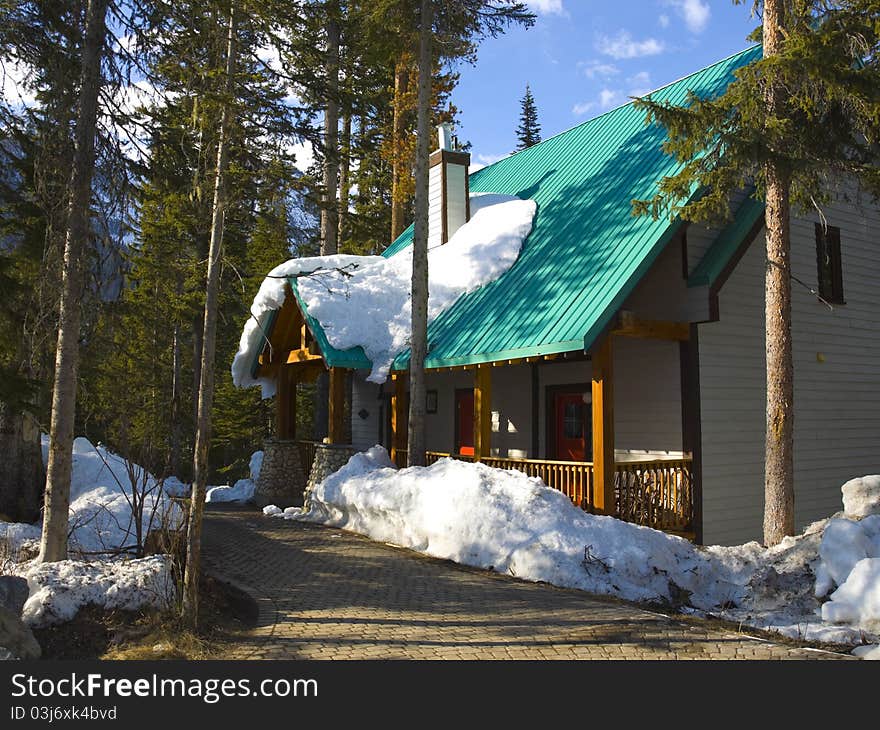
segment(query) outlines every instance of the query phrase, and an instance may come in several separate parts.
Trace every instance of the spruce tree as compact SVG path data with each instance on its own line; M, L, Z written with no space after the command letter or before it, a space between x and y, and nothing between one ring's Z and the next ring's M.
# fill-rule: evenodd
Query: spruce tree
M520 123L516 130L516 134L518 142L517 151L529 148L541 141L541 128L538 118L538 114L533 95L527 83L525 93L523 97L520 101L521 110L520 115Z
M735 191L755 188L755 195L766 202L765 332L766 368L766 403L764 544L775 545L794 530L794 400L791 325L791 272L790 209L808 211L829 202L843 184L856 178L877 193L880 189L880 3L875 0L804 1L768 0L753 3L762 16L763 58L741 69L721 97L706 100L691 93L684 107L647 99L635 102L669 131L665 149L682 163L679 172L660 181L654 199L633 201L634 213L677 216L690 221L716 222L729 216L730 195Z

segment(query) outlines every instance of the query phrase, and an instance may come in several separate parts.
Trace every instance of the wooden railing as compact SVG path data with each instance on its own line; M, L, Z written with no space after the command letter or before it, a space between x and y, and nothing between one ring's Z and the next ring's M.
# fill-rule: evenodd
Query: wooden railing
M693 480L690 459L678 459L620 463L616 464L615 488L617 504L617 514L620 519L661 530L692 536L693 526Z
M314 461L317 442L300 440L298 444L301 460L301 464L307 476L309 475Z
M593 498L593 473L592 464L588 462L579 462L505 458L497 457L481 457L480 462L494 468L520 471L532 477L538 477L548 486L564 493L576 505L588 510ZM428 464L435 463L439 458L450 457L461 460L472 461L474 457L466 455L428 452Z
M620 519L693 538L693 483L690 459L685 459L626 462L616 463L615 486L617 515ZM483 457L480 461L490 467L516 470L541 479L546 485L563 493L576 505L587 511L591 511L594 497L593 465L589 462L577 462L491 457ZM427 452L427 465L447 457L464 461L473 461L474 456L439 452ZM406 451L397 451L398 467L406 466Z

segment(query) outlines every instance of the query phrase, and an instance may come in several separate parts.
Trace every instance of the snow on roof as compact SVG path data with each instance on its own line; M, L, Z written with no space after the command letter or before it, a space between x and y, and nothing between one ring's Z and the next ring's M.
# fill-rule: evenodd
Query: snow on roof
M233 380L238 388L261 384L264 398L274 394L274 382L252 378L250 367L263 345L268 313L283 306L287 282L296 287L308 314L318 321L331 346L339 351L361 347L373 365L368 380L379 383L385 381L395 356L409 347L411 336L411 300L412 250L411 246L390 257L337 255L290 260L272 270L263 283L251 307L251 318L246 323L232 367ZM429 323L463 295L498 278L514 264L531 229L537 206L533 200L522 200L513 195L484 194L471 195L471 219L444 244L429 251Z

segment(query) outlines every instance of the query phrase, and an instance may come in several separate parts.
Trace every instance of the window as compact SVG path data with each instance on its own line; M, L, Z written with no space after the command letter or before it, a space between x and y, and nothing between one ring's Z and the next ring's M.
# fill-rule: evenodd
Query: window
M840 240L840 229L832 226L825 226L816 222L815 227L818 273L818 285L819 295L829 303L844 304L842 268Z
M570 402L566 402L564 406L563 421L564 438L569 439L579 439L583 437L583 422L584 418L583 411L583 404Z

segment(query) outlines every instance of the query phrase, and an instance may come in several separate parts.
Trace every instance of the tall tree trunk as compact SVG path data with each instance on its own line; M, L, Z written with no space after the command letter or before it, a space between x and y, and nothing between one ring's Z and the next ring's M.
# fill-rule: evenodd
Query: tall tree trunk
M346 108L342 120L342 129L340 143L339 194L337 237L338 244L342 244L347 233L345 229L348 215L350 191L351 190L350 177L351 140L352 120L351 111Z
M765 164L766 188L766 253L765 294L766 402L764 540L767 546L776 545L787 535L794 535L794 485L793 444L794 422L793 359L791 327L790 194L790 174L777 163L771 161ZM763 37L765 57L778 54L784 41L784 0L766 0L764 4ZM768 119L780 113L784 91L772 77L766 86L765 99Z
M424 363L427 350L428 270L427 242L428 238L428 177L431 99L433 66L432 51L432 32L433 14L432 0L421 0L419 40L419 73L415 205L415 224L413 244L412 292L412 328L410 366L410 387L408 441L409 466L424 466L426 462L425 403L426 393Z
M169 462L169 470L171 475L180 477L181 423L181 381L180 325L175 323L173 332L172 353L172 392L170 412L171 430Z
M108 0L89 0L86 13L86 29L82 51L81 84L77 114L74 157L69 186L69 199L63 265L63 273L51 414L50 439L40 562L52 562L66 559L73 434L75 415L80 326L80 309L83 286L83 261L88 234L92 176L94 169L98 93L101 80L100 68L106 33L105 18Z
M321 211L321 255L337 254L337 228L338 224L336 200L338 184L338 163L339 159L338 142L339 107L338 101L339 81L339 48L340 34L338 18L338 2L327 2L326 49L327 96L324 117L324 134L323 193Z
M194 457L194 470L187 538L187 555L184 581L183 614L188 623L193 626L197 625L198 609L198 585L200 570L201 531L207 481L208 456L211 434L211 414L213 402L215 345L220 283L221 256L226 202L225 178L228 164L229 132L232 115L236 51L236 9L234 1L230 7L228 26L225 78L226 94L221 113L218 141L206 288L199 388Z
M408 170L400 153L401 144L404 131L404 124L405 100L407 95L410 75L409 54L405 54L397 61L395 68L394 105L393 112L392 145L393 155L392 159L391 232L391 241L396 240L406 227L405 214L400 182L403 176L409 174Z
M8 404L0 401L0 452L3 456L0 462L0 519L16 522L32 522L39 518L39 512L44 484L44 474L39 427L28 413L11 408Z

